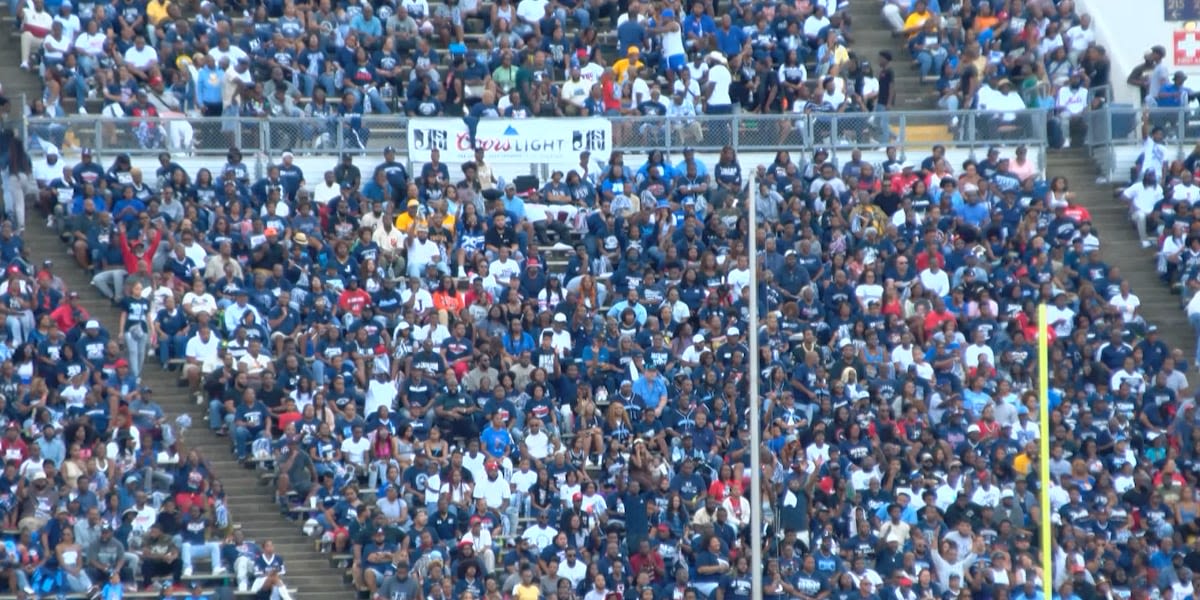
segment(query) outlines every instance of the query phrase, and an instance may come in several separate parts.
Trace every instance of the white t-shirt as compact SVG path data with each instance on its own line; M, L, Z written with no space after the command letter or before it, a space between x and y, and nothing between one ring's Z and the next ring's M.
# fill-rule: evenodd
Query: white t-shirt
M531 469L527 470L520 470L514 471L509 479L513 489L523 493L527 492L537 483L537 472Z
M547 0L521 0L517 7L517 16L522 20L530 24L537 24L544 15L545 6L548 4Z
M269 356L261 353L256 357L248 353L240 358L238 362L239 366L246 365L246 370L249 375L260 375L265 369L271 365L271 360Z
M988 346L984 344L972 344L965 349L964 356L965 365L969 368L974 368L979 365L981 356L986 357L989 365L996 365L994 351Z
M550 545L557 534L557 530L553 527L549 525L543 527L537 524L534 524L524 531L521 537L529 542L539 553Z
M81 30L81 23L79 18L76 14L71 14L65 17L60 14L54 17L53 22L62 23L64 35L68 40L74 40Z
M342 443L340 449L347 461L355 465L364 465L366 461L366 456L370 448L370 442L365 436L356 441L353 437L346 438Z
M1177 202L1185 202L1190 205L1194 204L1200 200L1200 186L1193 184L1185 184L1181 182L1176 184L1173 189L1173 199Z
M1134 294L1130 293L1127 297L1119 293L1110 300L1110 305L1117 309L1121 314L1123 319L1128 322L1135 318L1137 309L1140 307L1140 299Z
M1138 173L1136 177L1141 178L1146 169L1150 169L1156 173L1160 179L1165 169L1165 164L1167 160L1167 152L1166 147L1162 144L1155 142L1153 138L1148 136L1143 142L1141 170Z
M1056 101L1056 107L1063 109L1069 116L1076 116L1080 114L1087 108L1088 102L1088 90L1081 85L1078 89L1072 90L1070 86L1064 86L1058 90Z
M708 106L724 106L733 104L729 93L729 89L732 82L732 77L728 67L722 64L717 64L708 71L708 83L713 86L708 99Z
M535 434L529 433L523 440L530 457L539 460L546 458L549 454L551 446L551 439L544 429Z
M188 340L185 350L185 356L196 359L203 363L214 360L217 360L220 347L220 341L216 335L210 335L208 342L202 340L200 334L196 334Z
M1087 49L1096 39L1094 31L1091 27L1085 29L1080 25L1076 25L1067 30L1065 37L1068 43L1067 45L1070 51L1075 52L1080 52Z
M419 265L423 267L433 262L434 258L440 256L440 248L438 244L432 240L428 239L423 241L418 238L413 238L408 253L410 264Z
M241 58L249 58L245 51L239 47L231 44L228 50L222 50L218 47L211 48L208 55L214 60L219 69L222 58L228 58L230 68L237 63Z
M490 480L486 476L476 482L473 494L474 499L483 499L488 507L494 509L498 508L502 505L504 501L510 499L512 494L509 483L502 477L497 476L495 480Z
M70 51L72 45L71 38L64 33L61 37L56 39L53 34L46 37L43 43L43 51L46 58L54 60L62 60L66 53Z
M945 296L950 293L950 284L948 276L944 270L939 270L935 273L930 269L926 269L919 274L919 280L924 287L939 296Z
M192 312L197 314L202 312L211 315L215 314L217 310L217 305L214 297L208 293L197 294L193 292L189 292L184 295L182 303L182 307L189 307Z
M106 39L105 35L99 32L92 34L85 31L80 33L75 39L75 47L77 51L95 57L103 53L103 46Z
M631 87L631 99L632 107L636 109L644 102L648 101L651 95L648 83L640 77L633 80Z
M735 269L729 271L726 276L726 283L734 290L740 294L741 290L750 285L750 269Z
M1138 212L1146 214L1150 214L1159 200L1163 198L1162 188L1157 185L1148 188L1139 182L1132 185L1124 191L1122 195L1125 199L1130 201L1132 209Z
M124 59L127 64L139 69L145 69L158 62L157 50L147 45L140 50L135 46L128 48L124 54Z
M380 381L373 379L369 382L365 397L365 407L364 414L369 415L373 415L377 413L380 406L386 406L391 410L398 395L396 387L394 383L390 381Z
M489 273L495 276L496 280L501 281L508 281L512 279L519 278L520 274L519 264L510 258L504 261L498 259L493 261L489 266Z

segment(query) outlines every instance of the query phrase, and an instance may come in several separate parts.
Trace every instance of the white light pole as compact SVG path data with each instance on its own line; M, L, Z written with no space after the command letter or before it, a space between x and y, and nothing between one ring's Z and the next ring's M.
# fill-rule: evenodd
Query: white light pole
M761 473L761 459L762 435L760 413L762 407L759 397L759 356L758 279L759 265L757 247L757 187L756 172L752 170L749 180L747 203L749 231L748 251L750 259L750 280L748 337L749 349L748 377L749 391L750 467L750 502L751 506L750 525L750 552L751 600L763 600L763 566L762 545L763 539Z

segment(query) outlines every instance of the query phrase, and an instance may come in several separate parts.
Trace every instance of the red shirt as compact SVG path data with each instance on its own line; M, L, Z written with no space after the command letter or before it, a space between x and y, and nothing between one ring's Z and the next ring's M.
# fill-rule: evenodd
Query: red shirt
M80 321L86 321L90 319L90 315L84 307L80 306L74 307L69 304L64 303L55 308L50 314L51 319L55 322L60 331L66 332L70 330ZM79 319L75 318L74 313L75 309L79 311Z
M1090 212L1085 207L1078 205L1072 205L1067 207L1064 211L1065 216L1077 222L1091 221Z
M926 333L931 333L935 331L939 328L941 323L946 321L955 320L955 315L947 309L939 313L931 310L925 317L924 326Z
M5 462L17 461L22 462L29 457L28 445L19 437L14 441L10 440L6 437L0 440L0 454L2 454Z
M345 289L339 297L338 302L339 308L356 313L360 312L365 307L371 304L371 299L368 293L360 288L356 290Z

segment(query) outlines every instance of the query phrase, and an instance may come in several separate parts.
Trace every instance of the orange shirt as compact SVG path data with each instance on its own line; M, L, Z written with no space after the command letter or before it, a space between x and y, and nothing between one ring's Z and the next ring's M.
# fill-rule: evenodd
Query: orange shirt
M433 296L434 307L438 310L445 310L449 313L454 314L458 314L466 305L465 300L465 294L454 292L436 291Z

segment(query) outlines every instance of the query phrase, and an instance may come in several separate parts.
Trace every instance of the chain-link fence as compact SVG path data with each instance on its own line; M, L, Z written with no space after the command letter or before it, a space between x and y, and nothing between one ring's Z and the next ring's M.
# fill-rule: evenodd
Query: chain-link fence
M1116 104L1089 111L1084 117L1087 128L1086 143L1108 177L1124 177L1123 166L1135 157L1144 142L1142 126L1145 121L1151 128L1161 128L1169 160L1181 160L1191 153L1200 142L1200 111L1191 105L1175 107L1138 107L1126 104Z
M685 147L711 153L729 145L741 151L765 152L826 147L835 152L877 148L886 144L926 147L938 143L957 148L977 148L995 144L1026 144L1040 146L1046 142L1046 111L1027 110L1006 112L962 111L863 112L707 115L684 117L617 117L611 119L614 147L636 152L658 149L679 151ZM27 117L27 138L35 145L47 142L63 147L89 147L104 151L144 154L167 150L178 153L223 155L231 146L248 151L342 152L379 151L390 145L402 154L407 146L408 118L401 116L376 115L357 117L295 115L290 117L137 118L99 118L83 116L56 118ZM552 126L551 119L538 125Z

